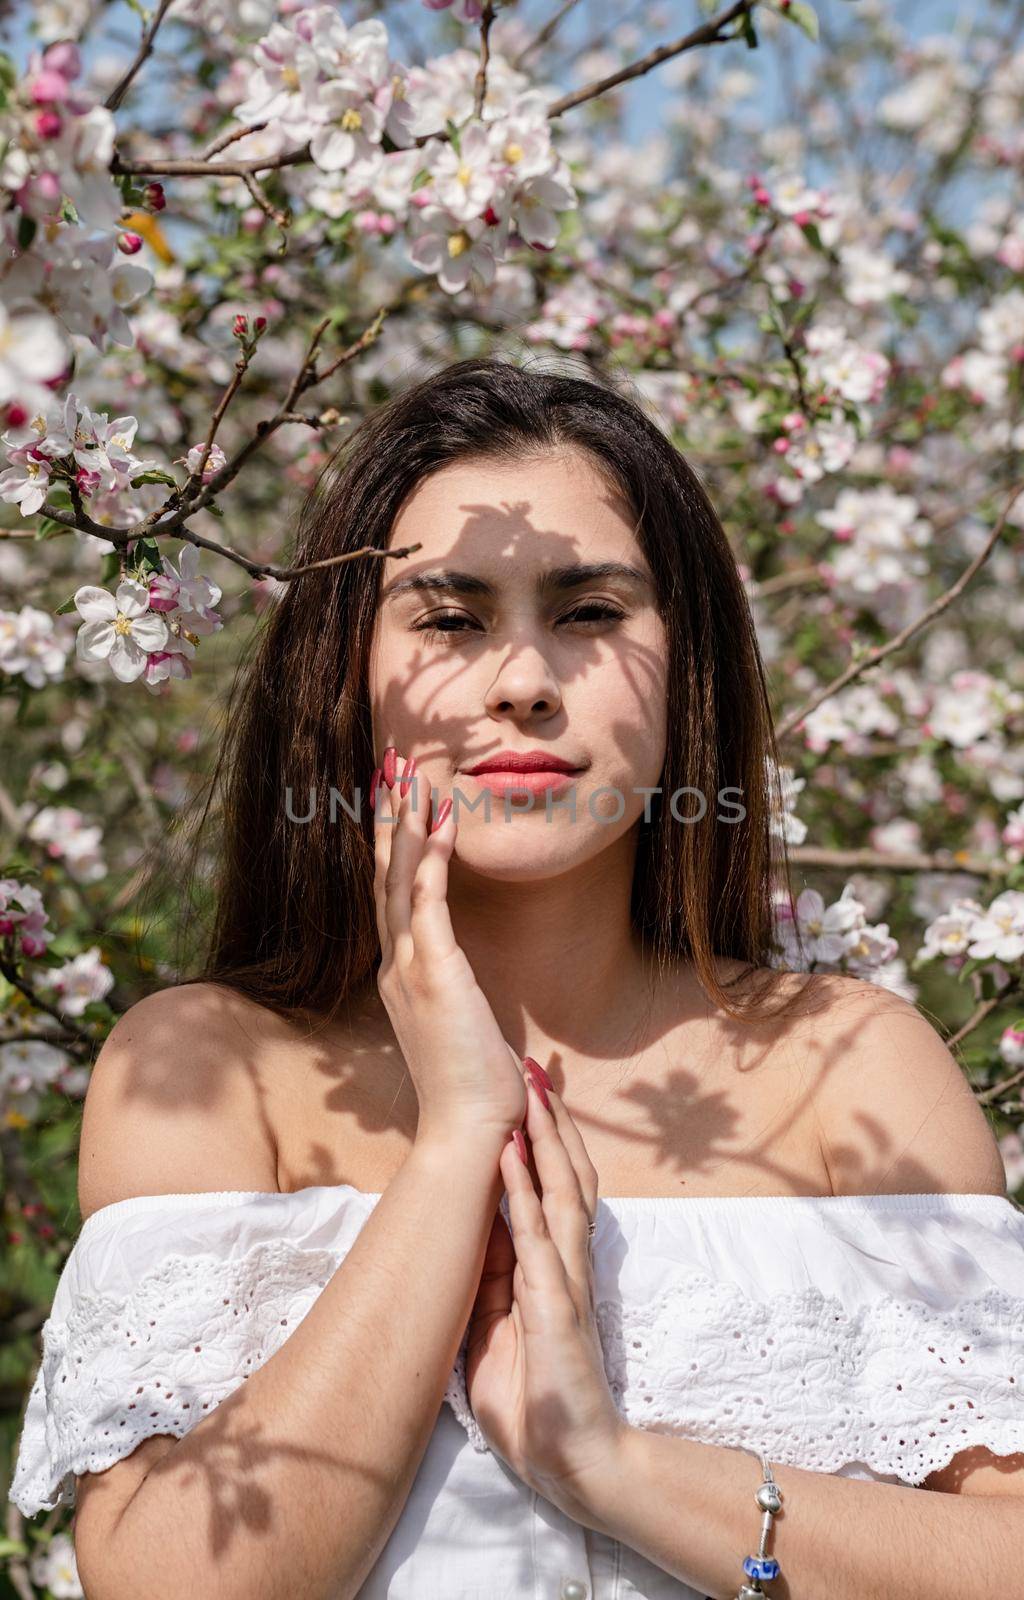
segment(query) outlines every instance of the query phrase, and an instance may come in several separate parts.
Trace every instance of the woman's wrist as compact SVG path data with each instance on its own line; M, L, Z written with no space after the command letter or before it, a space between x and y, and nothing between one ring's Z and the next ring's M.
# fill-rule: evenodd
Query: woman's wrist
M460 1173L492 1176L500 1182L499 1160L501 1153L512 1134L493 1126L450 1123L442 1127L421 1125L415 1134L411 1155L419 1166L435 1170L441 1175L455 1176Z

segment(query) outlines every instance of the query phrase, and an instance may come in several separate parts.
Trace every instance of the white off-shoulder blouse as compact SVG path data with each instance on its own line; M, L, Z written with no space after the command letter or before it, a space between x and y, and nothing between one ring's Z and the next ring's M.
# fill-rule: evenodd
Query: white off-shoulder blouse
M595 1307L609 1383L620 1410L632 1425L766 1454L771 1462L858 1478L917 1485L961 1450L982 1444L999 1456L1024 1450L1024 1211L1008 1198L988 1194L875 1194L866 1196L602 1198L594 1238ZM103 1471L152 1434L184 1435L282 1346L346 1254L380 1196L343 1185L309 1187L290 1194L230 1192L146 1196L108 1205L88 1217L64 1266L42 1335L42 1358L26 1409L10 1497L25 1515L74 1503L75 1474ZM522 1483L486 1444L467 1403L463 1338L431 1438L399 1520L359 1593L362 1600L627 1600L703 1600L693 1591L625 1545L574 1522Z

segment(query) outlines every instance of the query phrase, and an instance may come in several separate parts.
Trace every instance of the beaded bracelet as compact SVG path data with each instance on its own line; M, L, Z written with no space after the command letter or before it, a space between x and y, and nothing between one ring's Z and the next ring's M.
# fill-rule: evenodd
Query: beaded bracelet
M764 1453L759 1453L763 1472L763 1482L756 1491L755 1500L764 1513L758 1553L744 1558L743 1569L749 1580L741 1585L735 1600L755 1600L767 1593L761 1586L762 1580L768 1581L780 1576L780 1562L765 1553L773 1517L781 1507L783 1496L772 1474L771 1467Z

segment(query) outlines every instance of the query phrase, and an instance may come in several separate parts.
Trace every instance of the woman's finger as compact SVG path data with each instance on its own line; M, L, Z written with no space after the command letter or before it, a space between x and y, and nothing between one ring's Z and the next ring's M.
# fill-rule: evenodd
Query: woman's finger
M549 1233L559 1253L577 1310L582 1314L589 1303L591 1291L589 1229L591 1213L577 1172L551 1109L545 1108L531 1074L527 1071L528 1091L527 1130L541 1188L541 1204ZM549 1093L549 1104L554 1104Z
M389 866L385 877L386 909L389 932L395 957L401 965L411 961L416 946L411 921L413 883L423 855L426 832L421 784L416 783L414 762L410 781L401 782L402 772L409 780L408 763L399 761L396 767L396 778L390 793L391 822L384 821L384 828L391 828L392 838Z
M564 1307L574 1305L568 1293L568 1283L561 1255L550 1234L541 1201L534 1187L532 1178L516 1149L514 1140L504 1146L499 1165L508 1196L508 1208L516 1260L516 1295L524 1325L528 1332L544 1335L545 1321L554 1316L564 1316ZM573 1306L572 1317L575 1322L576 1312Z
M380 768L377 767L371 780L370 790L372 798L371 813L371 824L373 831L374 857L374 899L378 934L382 955L382 964L387 965L391 957L390 936L387 923L385 879L390 858L392 828L380 822L380 816L387 803L387 791Z
M597 1220L599 1175L590 1157L579 1129L561 1097L553 1090L548 1090L548 1100L552 1116L575 1170L590 1219Z
M432 833L425 833L425 841L414 876L411 891L411 927L414 944L417 948L430 950L433 958L439 961L458 952L448 904L449 865L457 837L457 827L453 810ZM431 791L425 777L415 776L411 782L422 791L417 797L423 829L429 826Z

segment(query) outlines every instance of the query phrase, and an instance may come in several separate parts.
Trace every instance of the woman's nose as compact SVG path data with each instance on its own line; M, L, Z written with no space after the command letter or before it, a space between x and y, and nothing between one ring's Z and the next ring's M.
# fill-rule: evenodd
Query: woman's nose
M520 649L511 653L495 676L486 698L487 709L491 713L513 713L519 715L541 712L551 712L559 708L561 701L560 689L542 653L535 649Z

